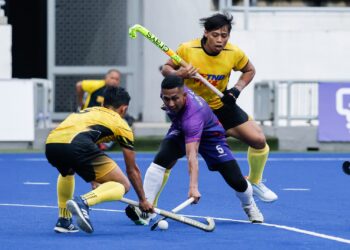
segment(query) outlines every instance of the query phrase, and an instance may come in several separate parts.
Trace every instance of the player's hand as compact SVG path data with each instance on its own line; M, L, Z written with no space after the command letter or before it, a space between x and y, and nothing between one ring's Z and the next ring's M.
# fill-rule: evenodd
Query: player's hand
M139 202L139 206L142 211L148 213L154 213L153 205L150 203L145 199L146 200L140 200Z
M189 64L185 67L181 67L177 70L176 75L183 78L187 79L188 78L194 78L196 74L197 72L198 74L198 69L193 66L190 64Z
M227 105L231 105L232 106L236 104L236 101L240 93L240 91L236 88L234 87L228 90L226 90L223 92L224 96L221 99L222 102Z
M188 195L188 197L192 197L194 198L194 202L192 203L196 204L198 203L201 196L200 192L199 192L198 188L190 188Z

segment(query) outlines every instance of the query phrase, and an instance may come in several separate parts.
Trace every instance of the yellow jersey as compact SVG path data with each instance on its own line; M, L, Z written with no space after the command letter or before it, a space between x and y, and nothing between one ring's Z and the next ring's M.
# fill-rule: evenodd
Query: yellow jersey
M80 135L84 136L84 139L88 138L88 141L98 144L103 142L116 141L122 146L130 149L134 149L134 136L132 130L123 118L115 111L102 107L91 107L93 108L88 108L77 113L70 114L58 127L51 131L47 139L46 144L55 143L63 143L67 144L71 143Z
M87 93L87 96L82 108L83 109L90 107L99 106L101 106L104 100L103 93L104 90L106 85L105 80L83 80L82 83L82 87L83 91Z
M185 61L190 64L199 69L199 73L221 92L223 92L227 87L230 75L232 70L238 71L245 67L249 60L248 58L242 50L236 46L228 42L223 50L217 55L213 56L206 53L202 47L201 43L201 39L196 39L180 45L177 50L177 54ZM199 80L190 78L192 79L185 79L186 86L193 90L198 95L205 99L206 101L213 110L218 109L223 106L223 104L218 96L201 82Z

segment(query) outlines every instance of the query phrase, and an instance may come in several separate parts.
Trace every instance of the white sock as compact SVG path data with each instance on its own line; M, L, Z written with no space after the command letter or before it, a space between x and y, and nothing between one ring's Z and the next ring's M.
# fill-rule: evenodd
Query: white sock
M246 206L251 204L253 200L253 190L251 185L250 182L247 181L248 186L246 190L243 192L236 192L236 196L240 199L242 206Z
M162 187L164 176L166 170L167 169L163 167L152 162L150 166L148 168L145 175L143 187L145 192L146 199L152 204L153 204Z

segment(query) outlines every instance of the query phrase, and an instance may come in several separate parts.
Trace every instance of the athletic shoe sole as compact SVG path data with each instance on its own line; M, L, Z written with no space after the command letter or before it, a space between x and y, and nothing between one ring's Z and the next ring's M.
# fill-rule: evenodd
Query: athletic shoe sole
M92 233L94 231L91 225L85 218L80 208L76 202L72 200L69 200L67 203L67 209L75 216L77 216L77 225L84 231L88 233Z
M80 231L78 230L70 230L65 228L59 227L54 227L54 231L57 233L76 233Z

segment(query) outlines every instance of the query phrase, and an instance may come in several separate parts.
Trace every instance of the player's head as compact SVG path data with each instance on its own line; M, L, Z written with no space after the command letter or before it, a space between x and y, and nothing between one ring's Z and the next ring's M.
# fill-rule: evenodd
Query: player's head
M186 93L184 90L184 82L182 78L177 76L171 75L169 75L164 78L161 84L161 97L165 106L175 113L179 112L185 105L186 103Z
M231 30L232 28L233 16L227 13L223 14L219 13L213 15L209 17L200 19L200 23L205 29L203 39L204 47L207 52L214 55L220 53L225 47L229 39Z
M105 76L105 81L107 86L119 87L120 84L121 74L117 69L112 69L108 71Z
M131 98L127 91L125 91L125 89L121 87L107 87L104 91L104 99L103 106L107 108L112 109L117 112L122 116L124 116L125 115Z

